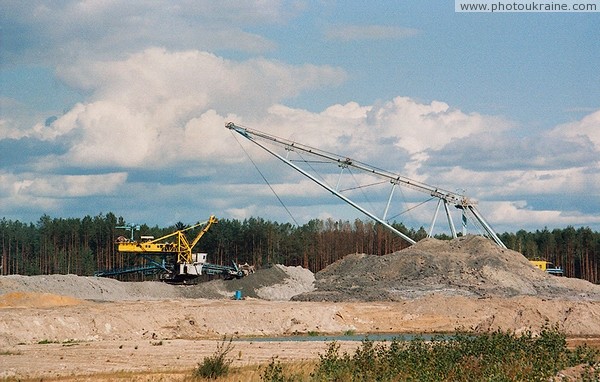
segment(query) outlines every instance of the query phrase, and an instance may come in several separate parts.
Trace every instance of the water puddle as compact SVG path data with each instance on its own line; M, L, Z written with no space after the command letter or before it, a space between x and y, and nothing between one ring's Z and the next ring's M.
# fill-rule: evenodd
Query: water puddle
M288 336L266 337L246 337L234 339L234 341L255 342L307 342L311 341L320 342L345 341L362 341L366 339L373 341L386 341L390 342L395 339L398 341L410 341L419 338L427 341L433 338L452 338L452 335L439 335L423 334L425 335L413 334L383 333L381 334L369 334L333 335L296 335Z

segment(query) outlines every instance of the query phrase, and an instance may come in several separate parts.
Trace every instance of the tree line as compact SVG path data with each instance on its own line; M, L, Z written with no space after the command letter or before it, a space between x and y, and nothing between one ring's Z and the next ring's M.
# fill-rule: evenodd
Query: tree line
M301 226L275 222L253 217L242 221L235 219L224 219L213 225L200 241L195 250L208 253L208 261L217 264L246 263L260 267L276 263L292 266L301 265L315 273L350 253L363 253L375 255L383 255L400 250L409 245L404 240L374 222L357 219L353 222L314 219ZM25 275L60 274L92 275L97 271L138 265L146 260L136 255L117 253L115 242L117 237L122 236L129 238L132 232L118 227L126 225L125 219L110 213L80 218L53 218L45 214L35 223L26 223L4 219L0 220L1 275L20 274ZM584 228L567 227L563 229L527 231L499 234L500 239L510 248L522 253L528 258L547 260L564 269L566 276L582 278L598 284L600 259L600 233ZM141 235L150 235L158 238L185 227L181 222L169 227L141 225L134 233L136 239ZM393 223L394 228L418 241L426 237L427 233L422 227L417 230L405 227L402 223ZM439 235L437 239L449 239L448 235Z

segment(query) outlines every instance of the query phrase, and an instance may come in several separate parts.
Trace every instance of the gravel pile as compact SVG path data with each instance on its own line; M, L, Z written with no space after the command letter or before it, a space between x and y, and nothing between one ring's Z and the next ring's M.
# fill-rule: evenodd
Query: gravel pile
M600 300L600 287L582 280L562 278L549 275L533 267L523 255L514 251L500 248L487 239L480 236L467 236L448 241L442 241L434 239L425 239L406 249L384 256L375 256L360 254L349 255L316 274L315 291L294 296L293 300L312 301L396 301L424 296L434 293L455 296L488 297L492 296L509 297L520 295L528 295L546 298L570 298Z
M257 298L274 301L287 301L296 295L314 290L315 275L309 270L301 267L291 267L280 265L275 265L271 267L260 269L254 273L248 275L241 279L227 280L218 279L182 289L185 297L192 298L227 298L233 296L236 291L240 291L243 297Z
M259 298L269 300L289 300L293 295L314 290L314 274L308 270L300 267L287 267L279 264L269 268L262 269L239 280L215 280L204 282L194 286L171 285L157 281L135 282L122 282L108 278L67 275L24 276L18 275L0 276L0 295L15 292L27 292L44 293L72 297L84 300L107 301L140 300L159 300L181 298L233 298L235 291L241 291L242 296Z

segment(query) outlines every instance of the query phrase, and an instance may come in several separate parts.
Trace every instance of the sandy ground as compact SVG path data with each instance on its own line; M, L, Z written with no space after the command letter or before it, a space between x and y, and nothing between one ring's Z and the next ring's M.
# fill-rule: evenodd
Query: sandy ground
M94 302L45 294L13 293L4 296L4 307L0 309L0 376L20 378L68 376L118 371L192 370L206 356L212 355L223 336L236 338L232 355L235 365L266 363L275 355L281 360L316 359L326 348L327 342L263 342L249 337L273 337L312 333L419 333L452 332L459 328L481 331L498 329L521 331L538 329L545 324L558 324L571 337L600 337L600 302L585 301L543 300L533 297L494 298L484 299L436 295L400 302L307 302L247 300L204 300L182 299L158 301ZM344 343L344 350L358 346L359 342ZM39 300L47 301L45 307L31 307L40 305Z

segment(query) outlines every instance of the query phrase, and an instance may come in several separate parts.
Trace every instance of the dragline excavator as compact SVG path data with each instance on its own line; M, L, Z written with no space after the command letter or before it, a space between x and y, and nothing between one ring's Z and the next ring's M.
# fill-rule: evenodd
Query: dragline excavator
M117 250L121 253L131 253L140 256L146 260L146 264L142 266L98 272L95 275L108 277L128 273L140 272L151 273L159 273L162 280L167 282L184 284L191 283L201 275L220 275L227 279L240 278L244 276L244 272L233 261L231 266L211 264L206 261L207 253L193 253L194 248L212 225L218 222L217 217L211 216L208 220L155 239L151 236L141 236L139 241L133 239L133 233L131 240L121 235L117 239ZM190 241L185 233L195 229L200 229L196 236Z
M457 238L456 229L451 215L449 206L453 205L462 212L463 234L466 234L466 225L468 220L485 236L493 241L502 248L507 248L496 233L483 217L476 207L475 203L463 195L449 191L385 170L381 169L341 155L328 152L320 149L255 130L239 126L230 121L225 127L232 131L239 134L280 160L312 181L405 240L412 245L416 241L397 229L389 223L387 217L395 188L399 186L425 194L438 201L432 220L428 236L433 236L433 231L440 208L443 204L452 237ZM344 173L349 173L355 170L377 179L371 185L390 183L391 187L386 205L382 215L378 216L374 211L359 204L348 196L343 194L339 187L341 178ZM315 174L315 169L311 164L324 163L335 165L341 168L336 186L327 182L321 174ZM297 157L296 161L289 156Z

